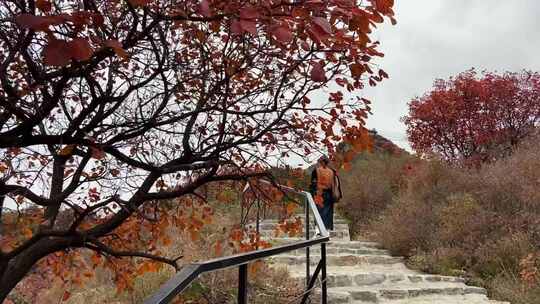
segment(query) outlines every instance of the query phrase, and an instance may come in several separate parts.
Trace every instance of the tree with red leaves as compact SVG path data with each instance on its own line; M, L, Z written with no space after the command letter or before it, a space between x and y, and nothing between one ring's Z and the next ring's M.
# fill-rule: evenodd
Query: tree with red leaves
M0 303L35 265L67 280L82 281L62 263L84 250L92 253L91 265L107 266L116 271L116 282L120 290L131 287L133 274L157 269L155 262L177 267L177 257L163 257L156 248L156 242L167 243L167 226L173 224L183 227L195 236L213 213L198 188L212 182L245 180L267 176L268 160L294 154L306 157L323 147L332 153L337 143L344 140L361 150L366 137L364 121L369 108L367 99L344 99L344 94L361 90L366 83L374 85L387 76L370 61L382 55L369 37L372 29L386 17L393 22L393 0L332 0L328 1L278 0L252 1L228 0L107 0L101 1L5 0L0 6L0 203L12 202L20 207L20 213L0 213ZM172 198L177 206L199 207L189 214L166 212ZM312 100L315 91L326 99Z
M409 104L409 115L403 119L407 127L407 133L413 149L422 154L433 153L449 161L476 165L506 156L516 144L536 130L540 121L540 74L527 71L500 74L485 72L480 75L473 69L462 73L448 80L436 80L432 91L421 97L413 99Z

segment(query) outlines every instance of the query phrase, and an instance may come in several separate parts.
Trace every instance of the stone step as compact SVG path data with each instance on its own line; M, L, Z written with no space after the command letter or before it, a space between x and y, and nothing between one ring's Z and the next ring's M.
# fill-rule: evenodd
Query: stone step
M508 302L504 302L489 300L486 295L477 294L447 295L434 295L420 296L412 298L398 299L381 299L376 302L356 300L344 299L342 295L332 295L333 298L329 297L328 304L340 304L344 303L353 304L366 304L370 303L387 304L511 304ZM321 303L315 300L315 296L312 296L312 303ZM318 294L317 297L321 297Z
M326 250L326 254L339 254L362 255L390 255L389 251L383 249L371 248L344 248L328 246ZM305 256L306 252L306 249L300 249L292 251L283 254L288 255ZM321 250L320 246L310 248L310 255L320 255Z
M267 219L262 221L261 220L260 224L271 225L276 225L284 222L280 220L271 219ZM339 220L334 220L334 228L336 228L336 225L340 225L342 227L345 225L349 225L349 224L346 220L342 219L337 219ZM313 219L310 219L310 225L311 227L315 227L315 224ZM301 220L302 225L305 226L303 217ZM255 223L249 223L249 225L254 225L255 227ZM290 222L291 222L291 220L287 221Z
M404 259L401 257L395 257L384 255L341 255L329 254L327 257L327 266L350 266L368 264L392 264L401 263ZM306 256L284 255L273 256L267 260L277 264L296 265L305 264ZM310 258L310 265L318 265L321 256L316 255L312 255Z
M354 274L346 274L327 271L327 281L328 287L368 286L382 284L419 284L429 282L433 283L436 282L464 283L466 281L462 278L456 277L423 274L413 274L409 275L401 274L396 274L380 272L362 272L364 273L357 272ZM291 277L298 280L300 282L305 282L305 269L304 272L291 273Z
M283 231L276 225L274 225L272 226L269 225L265 227L260 227L259 230L261 232L266 232ZM330 231L337 231L350 233L348 228L340 228L334 227L334 229L332 230L327 230ZM317 229L314 227L310 227L308 231L313 232ZM300 227L300 229L297 229L303 232L305 231L304 227ZM254 229L252 230L255 230L255 226Z
M282 222L282 219L264 219L259 222L261 223L266 223L273 224ZM334 225L339 224L348 224L347 220L343 218L338 218L334 217L334 222L333 220ZM303 216L292 216L287 219L287 221L291 221L296 219L299 218L303 223L305 220L305 216L301 215ZM310 225L314 225L314 216L310 215Z
M393 300L384 300L377 303L381 304L446 304L511 304L508 302L504 302L489 300L485 295L477 294L466 294L464 295L434 295L422 296L414 298ZM367 302L361 301L353 301L352 304L364 304Z
M289 233L289 235L286 233L281 231L275 230L262 230L258 233L264 238L271 238L282 237L284 238L291 237ZM330 231L330 237L334 239L337 239L350 240L349 230L332 230L334 231ZM300 233L293 236L292 237L296 238L304 235L304 232L300 232ZM315 231L311 231L311 236L314 237Z
M482 288L469 286L462 283L444 282L426 282L417 284L411 283L407 284L405 283L397 284L393 283L387 284L379 284L367 286L359 286L337 287L328 288L328 304L363 303L380 303L384 301L412 299L425 296L459 296L473 294L485 296L486 290ZM317 298L320 291L316 291L314 297Z
M372 248L379 249L383 247L379 243L367 241L359 241L337 240L334 239L327 242L327 249L332 248L336 248L359 249ZM273 238L269 241L275 245L292 243L293 242L297 242L306 239L303 237L279 237L277 238ZM311 248L321 247L317 245Z
M279 223L275 222L270 223L268 222L262 222L259 224L259 228L262 232L262 230L273 230L277 229ZM334 230L345 230L349 231L349 227L348 224L344 223L334 223ZM254 229L256 228L256 224L255 223L251 223L247 225L247 226ZM311 224L310 226L310 230L314 230L315 229L315 225Z
M368 264L349 266L327 266L327 274L333 274L340 275L347 274L354 275L364 273L382 273L394 275L420 275L424 273L413 270L407 268L405 264L401 263L396 264ZM282 267L282 269L286 269L291 275L296 277L305 275L305 265L277 265L274 267ZM310 270L313 271L313 268Z

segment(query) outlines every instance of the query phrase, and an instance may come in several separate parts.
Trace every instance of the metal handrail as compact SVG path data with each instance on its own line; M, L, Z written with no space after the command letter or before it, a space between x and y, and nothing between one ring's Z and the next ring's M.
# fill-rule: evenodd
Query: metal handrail
M298 249L306 248L308 256L305 263L308 265L307 276L309 282L309 247L314 245L321 244L321 264L323 277L326 275L325 246L330 239L330 235L323 223L312 196L309 192L297 190L293 188L281 185L276 186L284 192L291 192L305 196L307 203L305 224L307 233L309 230L309 223L308 210L313 213L315 222L320 232L320 236L309 239L309 233L306 234L306 240L296 242L285 245L219 258L213 259L199 263L192 263L185 266L170 279L166 283L161 286L159 290L143 302L145 304L165 304L171 301L194 281L201 274L232 267L240 266L240 281L244 281L244 291L239 285L239 303L247 303L245 299L245 281L247 276L246 267L248 263ZM323 279L323 303L326 303L326 285Z

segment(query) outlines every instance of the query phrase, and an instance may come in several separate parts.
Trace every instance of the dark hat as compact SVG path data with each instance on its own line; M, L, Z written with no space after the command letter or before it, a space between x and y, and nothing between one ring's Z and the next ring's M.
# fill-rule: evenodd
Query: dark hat
M331 162L330 161L328 157L324 155L320 157L318 161L321 162L322 162L327 165Z

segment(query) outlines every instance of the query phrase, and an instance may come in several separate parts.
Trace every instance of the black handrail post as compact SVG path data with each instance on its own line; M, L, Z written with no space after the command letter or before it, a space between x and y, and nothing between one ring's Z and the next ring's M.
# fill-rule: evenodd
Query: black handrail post
M305 232L306 240L310 240L310 221L309 216L310 210L308 206L308 202L306 198L305 203ZM308 286L310 281L310 247L306 247L306 286Z
M322 265L321 278L321 283L322 293L321 291L322 299L322 304L327 304L327 276L326 269L327 271L326 256L326 243L321 243L321 261Z
M247 264L243 264L239 266L239 276L238 285L239 283L238 290L238 304L247 304L247 283L248 271Z
M316 267L314 272L308 285L301 301L300 304L305 304L307 300L311 293L312 289L314 286L316 280L322 267L322 261L319 261L319 262Z
M257 198L257 207L256 224L256 235L259 236L260 230L260 200L261 199ZM259 250L258 243L256 245L256 250Z

